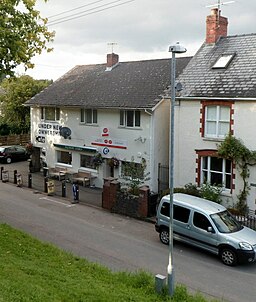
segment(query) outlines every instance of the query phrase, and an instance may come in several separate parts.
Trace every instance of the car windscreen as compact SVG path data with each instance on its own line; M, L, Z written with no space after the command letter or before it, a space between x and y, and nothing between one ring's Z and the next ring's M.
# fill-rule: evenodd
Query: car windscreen
M0 148L0 152L4 152L5 148L1 147Z
M210 215L219 232L224 233L232 233L240 230L243 228L241 224L227 211L217 213L213 214Z

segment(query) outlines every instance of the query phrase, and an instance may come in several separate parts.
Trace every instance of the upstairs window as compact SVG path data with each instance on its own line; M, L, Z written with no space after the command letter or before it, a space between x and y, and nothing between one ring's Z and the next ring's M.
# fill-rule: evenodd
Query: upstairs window
M97 124L97 110L95 109L81 109L81 115L80 119L81 123L89 124L94 125L92 124Z
M56 121L60 120L60 108L54 107L42 107L41 110L41 119L51 121Z
M229 133L230 129L230 107L228 106L215 106L211 105L205 107L205 137L214 138L223 138Z
M125 127L133 128L138 127L140 127L141 123L141 119L140 112L139 110L120 110L120 126Z

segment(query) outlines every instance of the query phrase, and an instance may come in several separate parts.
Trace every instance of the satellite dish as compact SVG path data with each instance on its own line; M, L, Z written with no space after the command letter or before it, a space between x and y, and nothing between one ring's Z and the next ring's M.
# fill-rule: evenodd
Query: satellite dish
M60 127L60 135L66 139L68 138L72 138L70 137L71 135L71 129L67 127Z
M182 90L183 88L182 89L182 84L179 82L178 82L175 87L176 88L176 92L177 90L178 92Z

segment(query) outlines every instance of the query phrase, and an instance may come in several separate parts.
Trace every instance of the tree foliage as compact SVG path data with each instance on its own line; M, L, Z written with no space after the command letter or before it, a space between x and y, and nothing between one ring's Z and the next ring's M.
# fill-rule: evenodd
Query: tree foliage
M14 78L4 79L1 84L2 92L0 96L1 115L0 120L1 128L8 129L9 134L10 132L16 134L23 133L27 133L30 128L30 112L29 107L25 107L24 103L50 84L53 81L45 80L35 80L29 76L24 75L19 77Z
M31 63L31 59L35 54L39 54L44 50L51 51L52 49L48 48L46 44L49 42L53 41L54 32L49 32L47 26L47 19L40 16L40 12L35 9L36 0L1 0L0 5L0 79L5 75L13 75L16 67L21 64L24 64L25 68L33 68L33 64Z
M145 174L146 165L146 161L143 157L140 164L139 164L135 162L133 156L131 160L131 161L122 164L122 177L124 181L122 186L126 187L127 185L129 193L133 194L134 195L138 195L139 193L139 187L143 184L150 179L149 176L149 172Z

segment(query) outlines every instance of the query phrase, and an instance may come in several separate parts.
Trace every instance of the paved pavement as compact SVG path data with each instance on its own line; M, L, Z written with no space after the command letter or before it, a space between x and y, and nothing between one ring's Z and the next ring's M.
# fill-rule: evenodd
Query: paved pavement
M0 163L2 174L3 180L6 175L9 179L8 184L16 185L14 182L14 176L17 171L18 178L18 182L20 178L22 183L21 185L28 188L31 183L31 189L36 193L49 194L45 192L47 185L45 182L45 178L42 170L41 172L29 173L29 162L25 161L7 164ZM84 204L102 208L102 189L99 188L79 186L79 203ZM73 202L72 184L68 182L64 183L66 188L63 192L63 182L56 179L53 180L54 186L54 191L53 196L65 198ZM64 197L64 191L66 192L66 196Z

